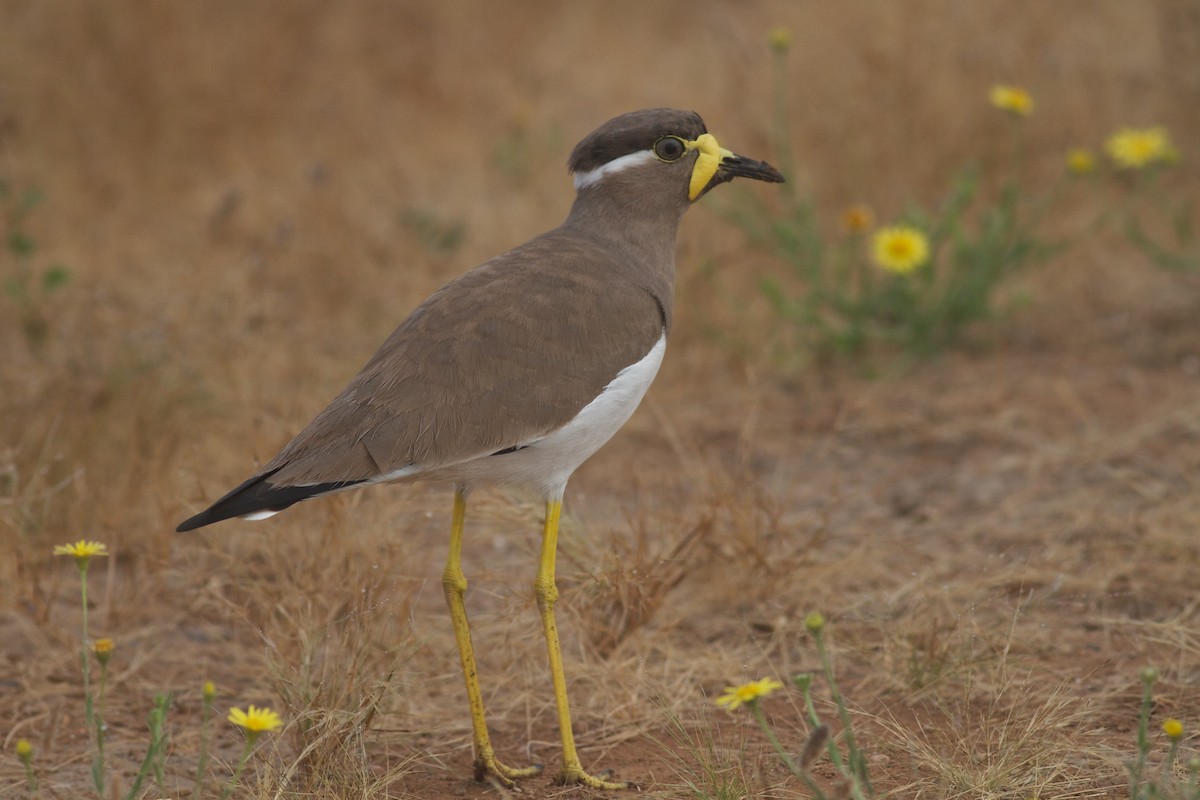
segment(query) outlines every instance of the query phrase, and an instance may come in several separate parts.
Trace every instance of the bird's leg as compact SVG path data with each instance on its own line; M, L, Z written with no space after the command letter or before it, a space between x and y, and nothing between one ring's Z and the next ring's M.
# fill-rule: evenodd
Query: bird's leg
M628 783L606 781L585 772L579 759L574 740L554 609L558 594L555 578L555 568L558 528L561 511L561 498L547 499L543 540L537 576L535 582L535 591L543 624L558 715L562 748L563 768L555 782L562 784L580 784L599 789L611 790L628 788Z
M523 768L511 768L498 761L491 744L486 724L484 707L478 681L476 665L464 600L467 582L461 567L461 551L466 503L466 491L460 486L455 493L450 546L442 581L445 595L450 612L460 656L472 716L474 752L474 777L481 782L489 773L510 788L515 780L535 776L543 770L540 765Z

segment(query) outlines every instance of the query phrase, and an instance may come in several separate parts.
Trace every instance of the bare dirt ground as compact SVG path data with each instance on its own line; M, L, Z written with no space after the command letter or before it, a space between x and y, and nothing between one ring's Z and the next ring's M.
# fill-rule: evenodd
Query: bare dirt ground
M117 641L107 699L111 783L123 797L145 749L145 716L154 693L175 692L165 796L190 794L199 745L200 683L218 684L217 709L266 703L289 722L256 756L237 797L503 797L470 779L470 725L440 583L451 503L443 487L383 487L311 503L262 523L230 523L182 538L172 528L252 472L334 395L407 311L448 278L561 221L572 196L563 165L572 143L614 113L657 104L698 109L724 145L775 161L769 28L791 29L786 92L799 191L812 194L831 232L844 204L867 201L884 220L913 202L935 203L962 162L1003 163L1008 150L986 88L1005 79L1028 86L1039 103L1025 130L1031 184L1057 176L1065 149L1126 125L1168 125L1184 156L1162 191L1195 196L1200 98L1200 16L1193 2L598 3L52 3L0 0L0 179L45 196L24 225L37 244L27 268L68 267L66 286L0 308L0 797L26 794L14 742L32 740L44 797L90 797L90 759L78 671L78 582L52 545L87 536L112 549L91 571L91 633ZM1159 667L1152 732L1169 716L1184 720L1187 754L1200 727L1200 622L1196 591L1200 509L1200 276L1160 269L1111 232L1092 237L1005 288L1030 302L971 333L974 343L926 362L814 363L765 305L756 284L783 266L721 218L719 207L775 187L733 187L690 212L681 232L676 326L660 378L628 427L577 473L568 490L560 566L560 625L584 765L636 781L647 797L802 797L747 716L717 710L711 700L728 684L818 669L804 615L825 613L838 673L878 791L902 798L1127 797L1123 763L1133 755L1142 666ZM535 497L491 491L474 498L468 517L468 600L494 740L503 759L556 764L559 741L532 592L541 509ZM806 735L795 692L774 694L764 705L793 753ZM209 797L237 758L241 740L220 721ZM1054 210L1050 224L1069 228L1111 199L1098 191ZM535 778L523 797L588 797ZM819 710L832 719L827 686L818 681Z

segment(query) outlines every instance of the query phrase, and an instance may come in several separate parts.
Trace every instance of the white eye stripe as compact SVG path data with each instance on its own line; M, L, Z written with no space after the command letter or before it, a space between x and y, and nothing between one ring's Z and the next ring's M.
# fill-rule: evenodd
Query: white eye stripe
M651 161L659 160L653 151L649 150L638 151L621 156L596 168L589 171L575 174L574 185L577 190L593 185L606 176Z

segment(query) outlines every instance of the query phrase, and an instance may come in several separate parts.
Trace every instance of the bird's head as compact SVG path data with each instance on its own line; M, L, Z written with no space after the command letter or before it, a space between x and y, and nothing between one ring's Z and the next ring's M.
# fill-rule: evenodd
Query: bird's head
M783 174L768 164L738 155L722 147L695 112L666 109L649 109L627 113L606 122L582 140L574 149L568 162L579 194L592 191L665 193L686 207L716 186L739 176L774 183L784 182Z

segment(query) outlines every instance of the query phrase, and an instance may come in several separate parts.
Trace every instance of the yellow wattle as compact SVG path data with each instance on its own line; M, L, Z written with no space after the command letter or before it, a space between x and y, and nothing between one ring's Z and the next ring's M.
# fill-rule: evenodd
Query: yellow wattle
M731 152L720 147L715 137L710 134L705 133L695 139L685 143L688 150L699 150L699 154L694 165L689 187L689 199L695 201L713 178L723 158L734 155Z

